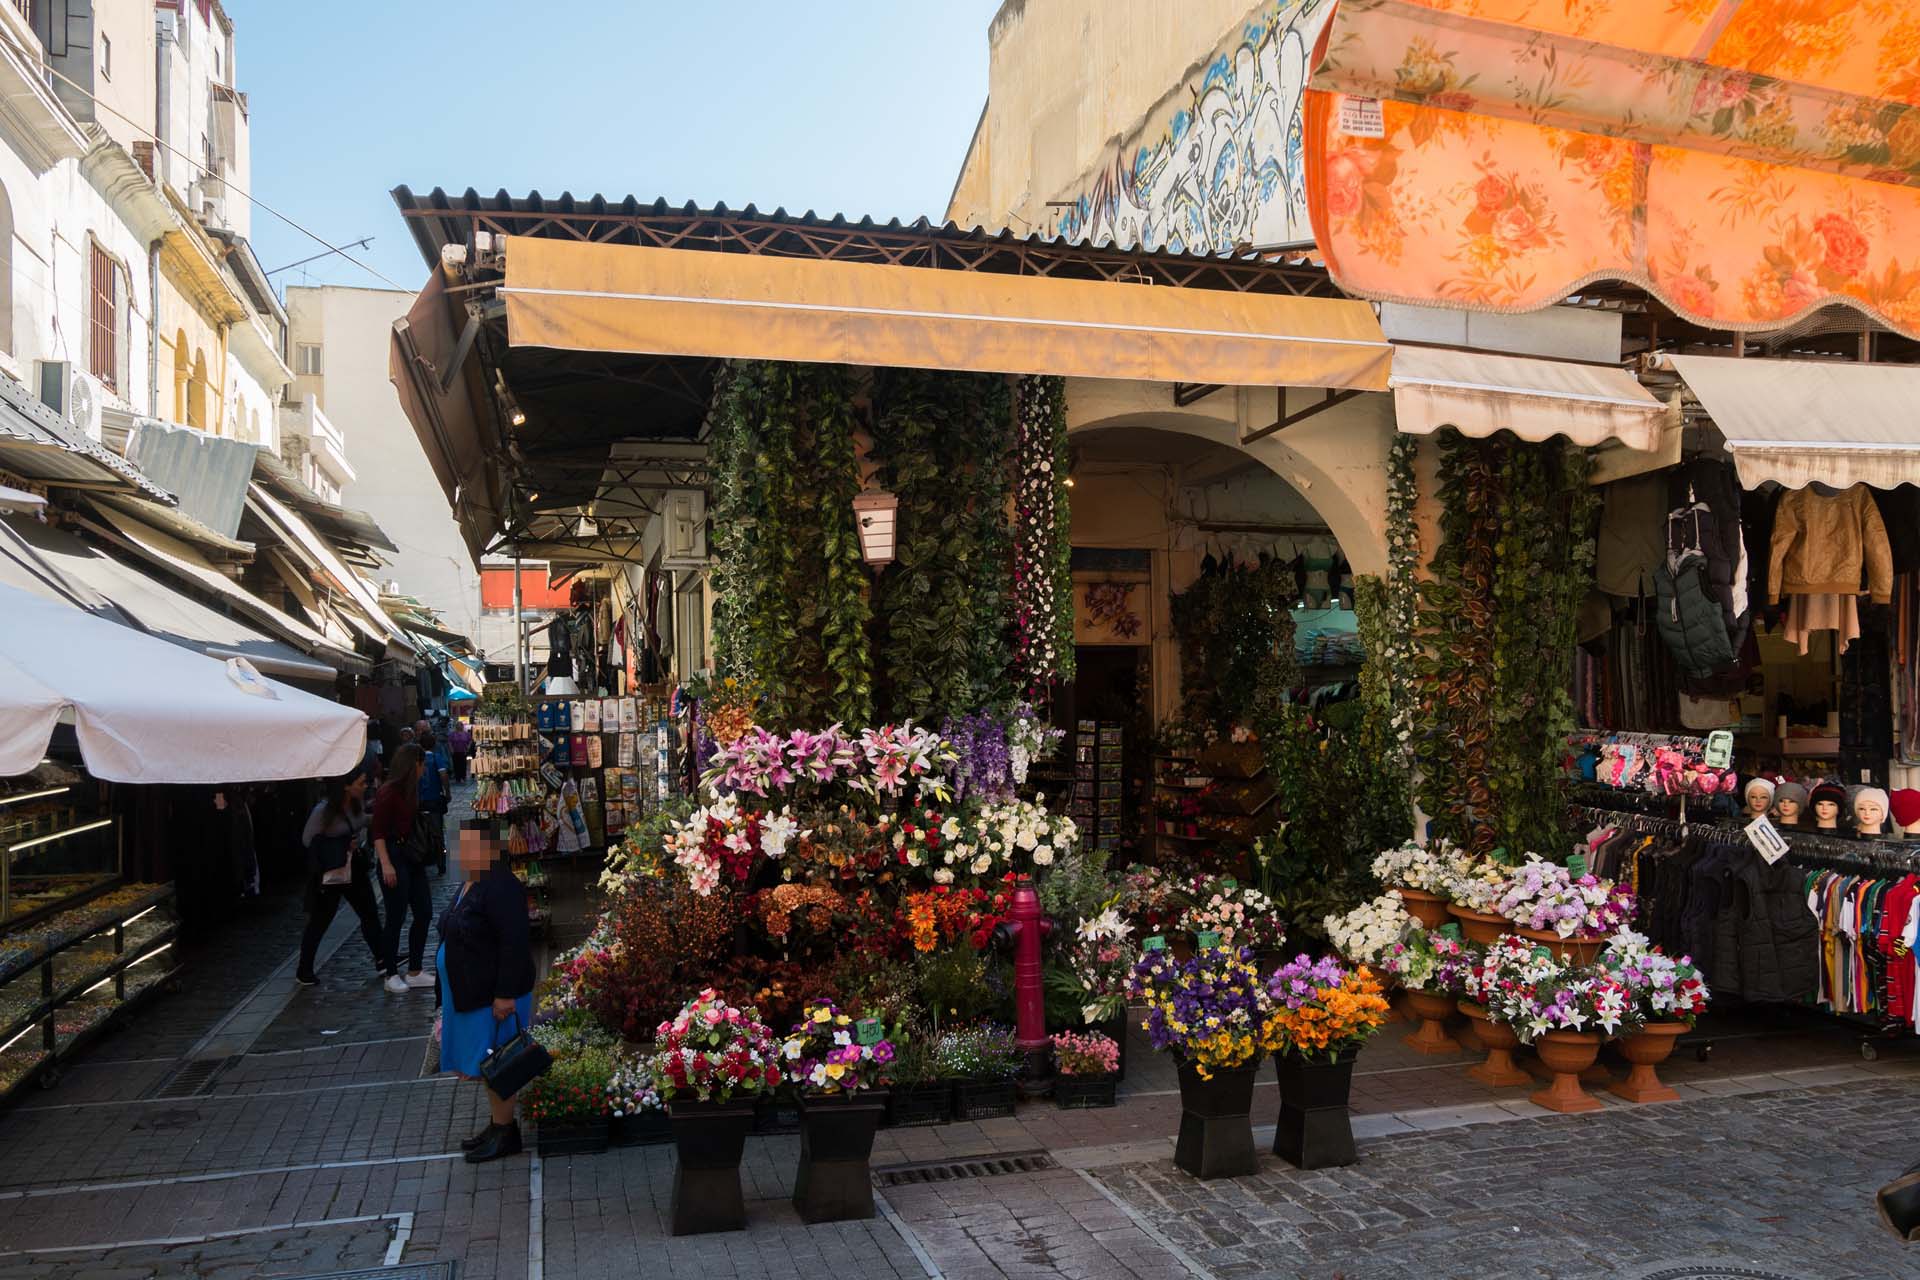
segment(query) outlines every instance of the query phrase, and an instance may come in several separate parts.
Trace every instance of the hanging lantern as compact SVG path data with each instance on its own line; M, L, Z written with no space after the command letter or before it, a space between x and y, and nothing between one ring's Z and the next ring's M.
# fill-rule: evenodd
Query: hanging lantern
M869 565L882 566L895 560L897 497L893 492L873 490L856 494L853 504L863 560Z

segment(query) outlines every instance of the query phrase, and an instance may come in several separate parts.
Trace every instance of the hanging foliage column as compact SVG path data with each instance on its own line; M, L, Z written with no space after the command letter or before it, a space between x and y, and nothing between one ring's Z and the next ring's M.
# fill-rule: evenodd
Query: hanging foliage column
M1015 677L1025 698L1037 704L1047 701L1051 687L1074 679L1073 599L1071 571L1069 473L1064 378L1028 374L1019 380L1016 394L1015 521L1012 579Z

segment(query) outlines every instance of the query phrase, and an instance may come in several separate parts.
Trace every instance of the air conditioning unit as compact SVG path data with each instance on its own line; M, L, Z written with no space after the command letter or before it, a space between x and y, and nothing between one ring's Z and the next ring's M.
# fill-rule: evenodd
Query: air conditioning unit
M39 393L41 400L72 426L97 443L102 437L102 408L106 397L104 389L95 377L77 368L71 361L41 361L39 365Z
M662 538L660 566L666 569L703 569L708 563L706 527L705 491L698 489L674 489L665 491L661 508Z

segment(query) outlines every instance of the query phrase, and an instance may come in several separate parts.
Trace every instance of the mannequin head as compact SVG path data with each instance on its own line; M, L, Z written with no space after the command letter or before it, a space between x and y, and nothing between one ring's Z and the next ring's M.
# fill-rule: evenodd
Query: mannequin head
M1889 798L1884 790L1876 787L1862 787L1854 794L1852 806L1855 832L1864 836L1879 836L1885 833L1890 806Z
M1766 815L1774 803L1775 784L1767 778L1755 777L1747 782L1743 791L1746 819L1752 820Z
M1799 827L1807 818L1808 792L1804 786L1790 782L1777 785L1774 794L1774 804L1778 824L1785 827Z
M1910 834L1920 834L1920 790L1904 788L1891 792L1889 809L1892 825Z
M1845 790L1836 783L1826 782L1816 787L1810 795L1815 828L1821 830L1838 830L1840 826L1840 816L1846 796Z

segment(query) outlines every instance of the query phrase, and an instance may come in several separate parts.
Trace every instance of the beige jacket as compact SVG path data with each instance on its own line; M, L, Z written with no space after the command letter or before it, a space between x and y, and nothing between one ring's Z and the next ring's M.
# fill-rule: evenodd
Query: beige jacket
M1884 524L1866 484L1858 484L1836 496L1825 496L1810 488L1788 491L1778 504L1773 531L1768 584L1771 602L1777 603L1783 595L1856 595L1862 591L1863 573L1872 602L1884 604L1891 600L1893 572L1891 552Z

